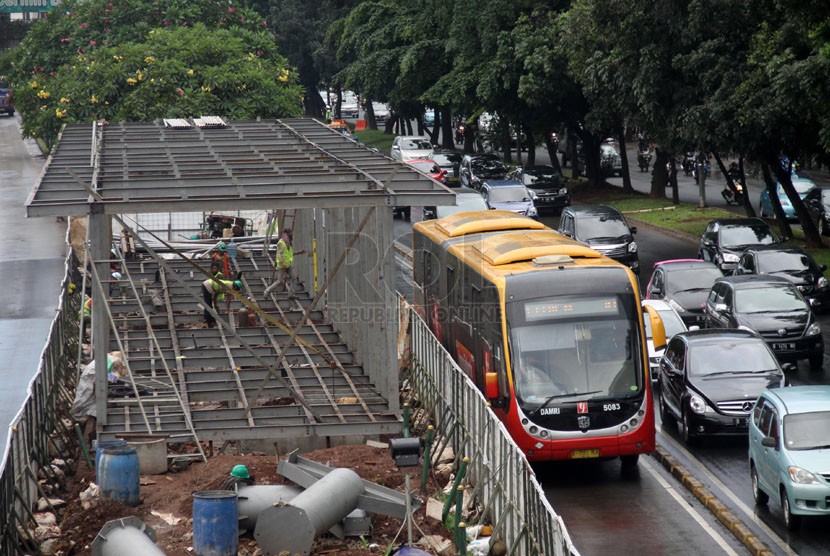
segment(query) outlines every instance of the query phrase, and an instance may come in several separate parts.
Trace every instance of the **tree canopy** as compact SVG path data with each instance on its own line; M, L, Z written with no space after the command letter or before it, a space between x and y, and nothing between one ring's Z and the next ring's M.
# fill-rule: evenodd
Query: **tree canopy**
M144 121L167 117L182 117L210 114L235 119L297 115L300 111L302 96L295 72L277 51L276 44L263 19L250 9L210 0L197 0L185 3L174 1L113 3L102 0L82 1L68 0L33 27L14 54L12 75L16 105L23 114L23 136L39 137L50 147L64 123L100 120L117 121Z

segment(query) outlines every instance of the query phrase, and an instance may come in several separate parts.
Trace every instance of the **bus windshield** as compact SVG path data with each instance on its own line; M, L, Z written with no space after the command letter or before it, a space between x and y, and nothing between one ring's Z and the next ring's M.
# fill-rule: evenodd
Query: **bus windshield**
M610 295L596 298L555 298L523 302L525 319L523 325L510 328L511 359L517 402L526 410L534 410L543 404L552 406L556 401L571 402L600 398L618 399L640 395L644 387L639 362L639 341L635 316L627 314L618 296Z

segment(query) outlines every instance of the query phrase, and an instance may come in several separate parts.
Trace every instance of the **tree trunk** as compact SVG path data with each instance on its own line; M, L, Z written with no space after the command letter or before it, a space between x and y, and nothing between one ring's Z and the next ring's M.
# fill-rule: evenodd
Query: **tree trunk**
M464 129L464 133L463 152L466 154L473 154L475 151L475 144L476 134L474 125L468 123Z
M498 118L498 142L500 142L503 154L503 159L505 163L512 164L512 151L510 147L511 139L510 135L509 122L504 118Z
M535 138L531 129L527 127L525 137L526 141L527 151L527 166L533 166L536 164L535 157Z
M649 197L655 199L660 199L665 198L665 191L669 182L670 176L667 172L667 165L669 162L669 156L668 152L661 148L655 148L655 160L653 167L650 193Z
M621 125L617 131L617 135L619 143L619 152L621 157L623 184L623 191L627 193L633 193L634 190L631 182L629 164L627 154L625 133L624 129Z
M601 140L592 134L586 132L582 132L578 135L582 140L582 147L585 163L585 170L588 186L593 187L598 187L604 184L604 180L601 169L600 148ZM575 176L579 168L580 164L578 157L574 159L574 166Z
M679 190L677 178L677 165L676 160L674 156L668 155L669 160L668 164L669 172L669 184L671 188L672 192L672 203L677 206L680 202L679 197Z
M369 98L367 98L364 103L364 113L366 121L367 128L373 130L377 130L377 124L373 109L372 100Z
M306 86L305 88L306 92L305 97L307 100L305 107L306 111L306 115L320 119L324 116L326 108L326 104L317 90L316 87L310 87Z
M781 235L786 238L792 237L792 230L783 212L777 192L777 185L771 173L769 164L766 162L762 162L762 171L764 180L776 218L778 222ZM773 160L773 164L781 166L777 160Z
M449 106L443 106L441 109L442 116L441 139L441 144L444 148L451 149L455 149L454 136L454 130L452 124L453 121L452 116L452 108Z
M742 155L739 159L739 167L741 179L744 186L743 207L747 216L750 217L756 217L757 215L752 204L749 194L744 166L744 159Z
M441 126L442 116L440 111L436 109L433 110L434 117L433 128L431 132L431 141L433 145L438 145L439 141Z
M800 196L792 184L792 175L790 169L784 170L780 164L774 165L776 175L792 205L793 206L805 237L805 241L808 248L822 248L823 244L815 224L809 214Z
M426 135L425 129L422 116L416 119L416 123L417 135L422 136Z
M385 123L384 128L384 133L389 134L393 133L393 128L398 127L399 118L394 112L390 112L390 116Z
M333 108L333 113L335 118L341 118L342 114L342 89L338 88L336 92L337 96L337 100Z

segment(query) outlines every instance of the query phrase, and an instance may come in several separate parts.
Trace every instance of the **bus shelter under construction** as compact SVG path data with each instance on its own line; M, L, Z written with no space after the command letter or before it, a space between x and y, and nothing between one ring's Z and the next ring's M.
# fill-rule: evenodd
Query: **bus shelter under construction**
M84 280L77 290L91 289L95 400L99 437L106 438L128 434L166 435L169 442L262 439L386 434L401 431L397 361L398 309L394 283L393 206L453 204L454 194L436 182L312 119L226 122L216 117L137 123L72 124L65 127L27 204L27 216L88 217ZM269 235L240 238L229 262L232 275L241 272L241 289L231 291L214 308L205 308L201 285L209 276L210 244L165 241L125 214L253 210L278 210L281 226L292 227L296 244L308 248L308 256L295 256L295 266L305 288L296 294L265 291L274 279L274 239ZM126 369L116 388L108 382L107 352L121 351ZM216 327L205 327L205 309L218 321ZM113 231L119 239L113 250Z

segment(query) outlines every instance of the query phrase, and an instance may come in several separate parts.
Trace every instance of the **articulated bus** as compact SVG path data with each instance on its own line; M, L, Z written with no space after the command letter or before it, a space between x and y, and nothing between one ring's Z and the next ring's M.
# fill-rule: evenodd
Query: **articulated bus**
M464 372L476 383L529 461L621 458L624 466L635 466L640 454L655 450L655 424L643 316L636 278L628 268L575 241L558 234L537 221L506 211L458 213L441 219L416 223L413 228L413 270L415 286L415 307ZM656 312L648 312L655 342L665 344L665 332Z

